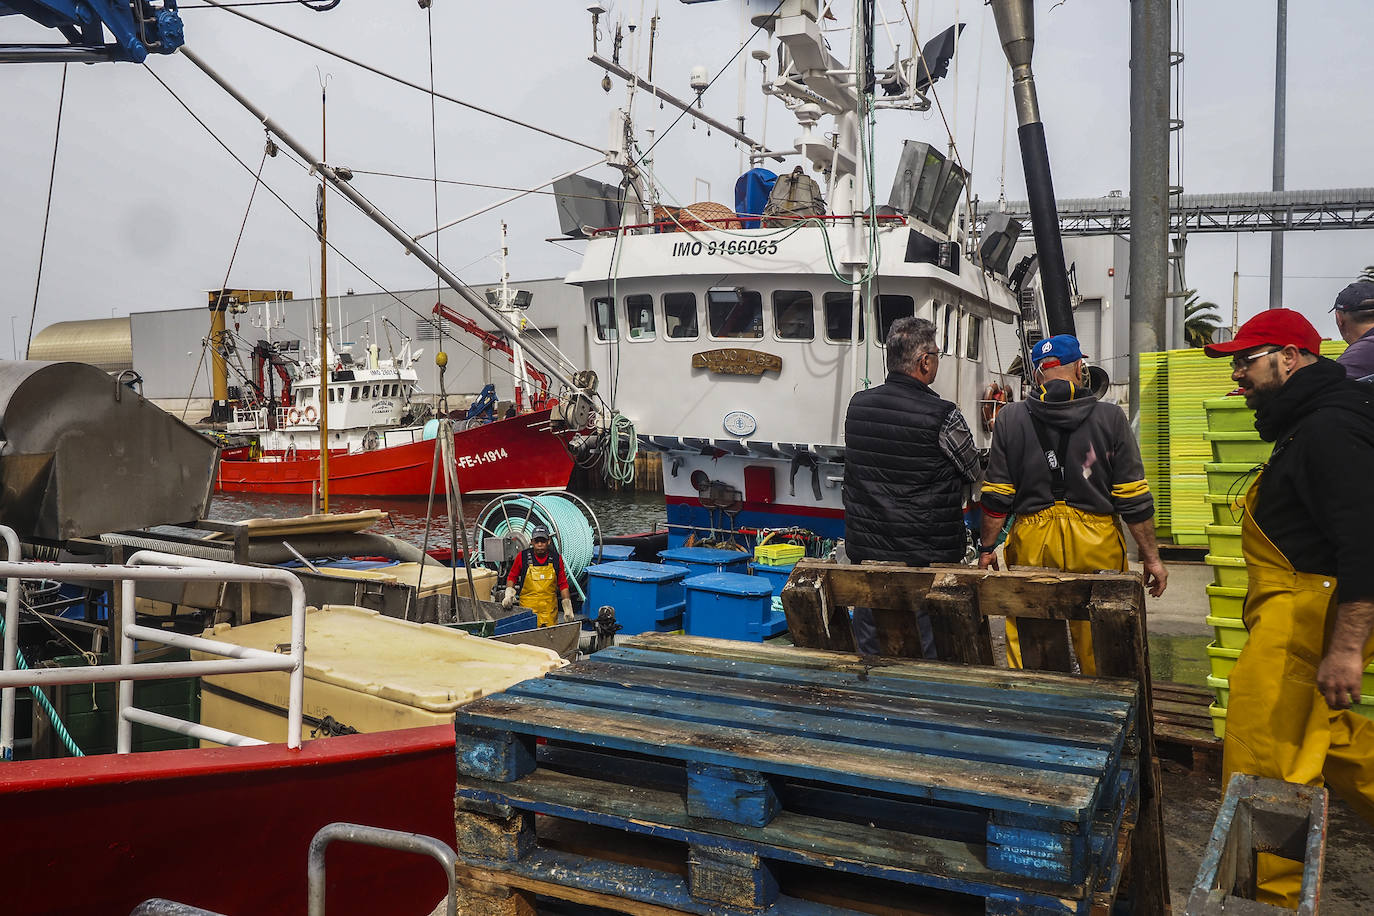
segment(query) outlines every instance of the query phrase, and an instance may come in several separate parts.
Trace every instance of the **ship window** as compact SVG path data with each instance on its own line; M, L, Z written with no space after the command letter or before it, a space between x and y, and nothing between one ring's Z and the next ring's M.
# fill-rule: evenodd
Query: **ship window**
M341 403L345 401L345 395L346 389L341 386L334 389L335 393L335 400Z
M977 361L980 357L982 319L976 316L969 315L965 349L965 357L970 360Z
M814 311L813 298L810 291L788 290L777 290L773 294L774 323L776 336L781 339L804 340L814 340Z
M356 402L359 398L359 386L353 385L355 386L350 386L350 393L351 395L350 400Z
M899 295L878 295L877 300L877 313L879 325L879 345L885 345L886 339L893 323L901 318L912 317L915 311L914 301L911 297Z
M696 339L699 333L698 328L697 306L695 294L686 292L664 293L663 300L666 335L672 339Z
M736 288L715 288L708 291L707 296L709 329L712 336L720 338L752 338L757 339L762 337L762 298L758 292Z
M831 292L825 294L823 301L825 313L826 336L829 341L851 341L852 311L852 292ZM859 340L864 340L865 333L864 322L861 314L859 333Z
M370 385L366 385L362 387L362 391L361 395L362 399L370 399L372 392Z
M607 297L596 297L592 301L593 322L597 339L602 341L615 340L617 332L617 328L614 301Z
M328 401L332 403L335 399L335 394L334 389L328 389Z
M943 324L943 343L942 352L947 355L955 353L957 349L957 318L954 307L947 303L944 307Z
M653 298L651 295L639 294L625 297L628 331L630 339L653 339L655 334Z

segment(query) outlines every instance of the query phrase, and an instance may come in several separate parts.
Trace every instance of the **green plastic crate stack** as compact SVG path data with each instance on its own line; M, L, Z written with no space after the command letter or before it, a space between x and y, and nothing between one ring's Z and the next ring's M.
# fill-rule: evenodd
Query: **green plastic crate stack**
M1139 394L1140 402L1138 415L1141 451L1145 474L1155 500L1155 527L1161 537L1169 537L1171 533L1171 505L1167 425L1167 361L1164 353L1142 353L1139 358Z

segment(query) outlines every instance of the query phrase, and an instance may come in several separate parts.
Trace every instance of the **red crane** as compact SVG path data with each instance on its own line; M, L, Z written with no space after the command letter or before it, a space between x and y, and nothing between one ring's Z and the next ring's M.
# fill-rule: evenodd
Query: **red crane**
M514 360L513 350L504 338L480 327L472 320L452 310L440 302L434 306L431 313L456 325L482 341L486 349L499 351ZM537 397L531 397L531 409L537 409L549 400L550 378L526 359L525 369L528 376L540 389ZM517 389L517 408L520 394Z

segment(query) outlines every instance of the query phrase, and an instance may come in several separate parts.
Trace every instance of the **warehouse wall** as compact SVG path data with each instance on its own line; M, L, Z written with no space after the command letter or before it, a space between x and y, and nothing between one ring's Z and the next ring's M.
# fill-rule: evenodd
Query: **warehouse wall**
M210 355L202 351L210 320L208 309L201 307L131 314L134 368L143 376L146 396L157 399L211 396ZM330 321L336 346L352 344L354 355L362 358L369 343L376 342L384 359L391 353L386 334L391 334L391 345L399 348L402 342L396 331L385 326L384 318L412 339L412 349L424 350L416 366L423 391L436 395L440 387L434 357L441 345L438 328L427 320L435 300L434 289L330 297ZM578 366L587 364L586 317L579 290L557 279L511 282L513 287L530 290L534 296L527 317L531 328L538 328ZM444 381L450 395L475 394L488 382L494 383L502 400L513 396L508 358L495 352L485 361L480 341L444 321L442 346L450 357ZM301 340L304 351L311 352L317 336L317 300L295 300L271 306L271 340ZM268 337L261 306L254 306L245 314L227 316L229 327L236 335L245 370L251 370L247 355L256 340ZM470 317L487 330L494 328L453 291L445 289L441 298L448 307ZM476 284L473 288L480 296L489 284ZM240 384L231 370L229 385ZM539 338L530 329L525 336Z

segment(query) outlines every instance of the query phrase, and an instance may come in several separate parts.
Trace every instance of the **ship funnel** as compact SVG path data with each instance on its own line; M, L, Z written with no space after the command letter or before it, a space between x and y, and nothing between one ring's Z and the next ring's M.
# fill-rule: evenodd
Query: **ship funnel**
M1012 69L1013 91L1018 121L1018 136L1025 175L1033 233L1038 257L1048 330L1052 334L1075 334L1067 272L1043 126L1040 116L1031 64L1034 46L1034 18L1032 0L991 0L990 4L1003 50Z

